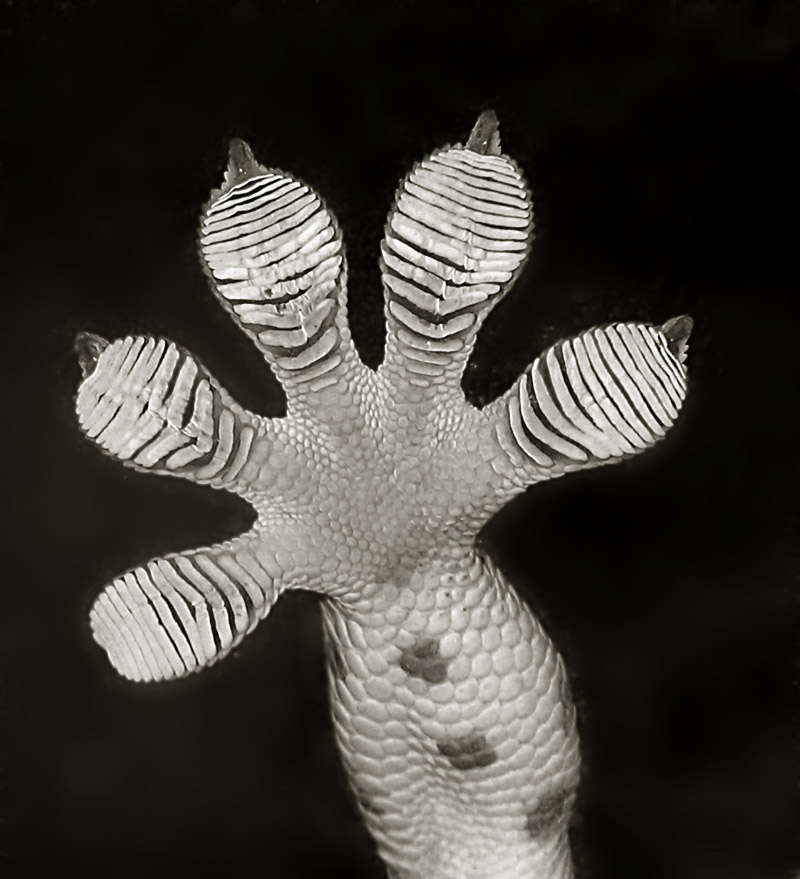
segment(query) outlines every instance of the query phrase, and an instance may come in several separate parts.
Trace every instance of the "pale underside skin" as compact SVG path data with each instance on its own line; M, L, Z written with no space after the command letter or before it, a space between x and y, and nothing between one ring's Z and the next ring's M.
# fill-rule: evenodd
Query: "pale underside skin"
M680 316L659 327L636 322L592 330L543 352L508 392L481 411L466 402L459 383L481 322L517 276L531 246L533 221L530 197L519 169L501 150L496 118L489 111L480 117L466 145L442 149L415 167L402 183L385 231L382 261L387 323L386 357L376 373L360 362L347 326L343 249L337 226L317 195L294 177L259 166L246 144L234 140L225 181L204 209L200 251L219 299L253 340L287 391L287 416L266 419L239 407L190 354L165 341L133 336L112 343L85 333L77 343L84 376L76 403L81 427L107 452L143 471L176 475L240 494L258 511L252 531L226 543L153 561L115 580L98 598L91 615L93 632L120 674L140 682L176 678L214 663L256 626L285 588L321 592L335 732L356 799L391 876L397 879L561 879L572 875L567 830L580 769L575 714L562 661L543 629L506 579L475 546L476 533L492 514L532 483L623 458L653 445L676 419L685 394L685 355L691 320Z

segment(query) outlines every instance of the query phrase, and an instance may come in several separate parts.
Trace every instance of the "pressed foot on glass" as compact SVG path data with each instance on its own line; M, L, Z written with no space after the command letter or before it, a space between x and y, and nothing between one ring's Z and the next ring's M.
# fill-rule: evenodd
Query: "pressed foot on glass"
M226 543L159 558L120 576L103 591L90 613L94 636L120 674L135 681L160 681L189 674L219 660L253 630L286 588L321 593L335 733L356 799L391 876L399 879L560 879L573 875L567 833L579 772L578 738L567 673L543 627L474 540L487 519L530 484L624 459L654 445L676 420L686 392L685 354L692 321L684 315L658 325L633 321L592 328L541 353L506 393L481 410L467 403L461 388L461 377L484 318L515 281L534 238L532 202L520 169L501 149L496 116L482 113L465 146L443 147L416 165L401 183L386 226L381 259L387 334L385 359L376 372L362 364L347 327L345 254L336 221L315 192L293 176L259 165L246 143L233 141L225 179L203 211L200 249L216 296L266 359L287 394L287 416L267 419L240 407L190 353L165 340L134 336L111 342L83 333L76 344L84 376L76 402L81 427L103 450L141 471L177 476L240 494L258 513L252 530Z

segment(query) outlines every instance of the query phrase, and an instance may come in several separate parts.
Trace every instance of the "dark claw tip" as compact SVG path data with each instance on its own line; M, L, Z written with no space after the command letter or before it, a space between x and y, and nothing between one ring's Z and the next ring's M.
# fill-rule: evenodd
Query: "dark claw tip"
M499 123L496 113L492 110L485 110L478 118L473 128L466 145L466 149L484 155L500 155L501 151L499 131Z
M74 349L77 354L82 373L84 379L91 375L95 369L102 353L108 346L109 342L99 335L87 332L79 332L76 337L74 344Z
M243 139L235 138L230 141L229 148L229 160L222 192L227 191L251 178L261 174L265 171L257 162L249 145Z
M687 315L681 315L670 319L663 324L659 329L662 334L666 337L669 349L679 362L683 363L686 359L688 346L688 340L693 328L693 321L691 317Z

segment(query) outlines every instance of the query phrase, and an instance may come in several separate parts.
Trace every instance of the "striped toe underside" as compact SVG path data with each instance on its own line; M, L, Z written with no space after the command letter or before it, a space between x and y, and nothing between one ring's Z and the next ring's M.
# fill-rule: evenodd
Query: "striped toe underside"
M389 343L394 342L405 363L409 383L425 385L453 364L462 364L469 352L482 316L499 300L517 276L528 254L533 228L532 205L525 181L516 165L506 156L478 153L459 147L441 149L414 167L401 184L388 222L382 248L381 266L385 292Z
M686 372L682 362L686 352L685 338L691 326L683 318L679 335L672 340L663 329L641 324L622 323L594 329L553 346L533 364L499 403L504 416L497 423L499 441L525 471L529 466L545 473L555 467L565 471L605 463L646 450L664 436L679 414L686 392Z
M86 435L108 453L126 463L144 471L185 475L199 482L214 482L225 487L233 486L246 462L254 439L262 429L261 420L234 403L192 355L170 342L147 337L127 337L109 344L98 336L92 336L93 353L89 373L80 387L76 406L79 422ZM77 345L87 345L86 337L80 337Z
M232 146L231 167L220 195L209 203L201 224L200 250L219 298L273 366L284 383L302 383L315 390L336 382L335 371L350 349L345 317L345 266L341 234L331 213L325 208L320 197L302 182L281 172L267 170L255 162L248 147L237 140Z
M118 578L105 589L92 607L90 621L95 639L107 652L111 663L120 674L134 681L157 681L183 676L215 662L231 651L266 615L277 597L274 577L276 573L258 550L256 543L246 536L222 545L155 560Z

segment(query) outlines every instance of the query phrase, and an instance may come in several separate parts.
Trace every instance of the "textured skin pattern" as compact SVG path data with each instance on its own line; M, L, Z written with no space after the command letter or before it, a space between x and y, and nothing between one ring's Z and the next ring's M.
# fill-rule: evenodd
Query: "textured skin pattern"
M287 417L268 420L240 408L191 356L171 343L140 337L108 342L86 333L77 341L84 377L76 402L80 426L102 449L141 471L175 475L239 493L259 514L253 530L227 543L152 561L116 579L99 597L90 613L94 634L121 675L142 681L170 679L214 663L253 629L285 588L322 592L334 726L354 795L394 879L562 879L572 874L566 830L580 770L575 713L563 664L545 632L499 571L475 547L475 534L491 515L529 484L629 456L655 443L675 420L685 395L686 316L657 327L632 322L594 329L552 347L532 364L509 391L481 411L465 401L459 382L481 321L517 275L530 248L533 221L530 197L518 167L502 153L494 114L482 114L466 146L442 149L415 167L402 183L387 224L382 256L387 322L386 360L376 373L360 363L346 321L344 260L338 227L318 197L298 180L258 165L246 145L235 140L225 181L204 211L200 249L220 300L260 349L287 391Z

